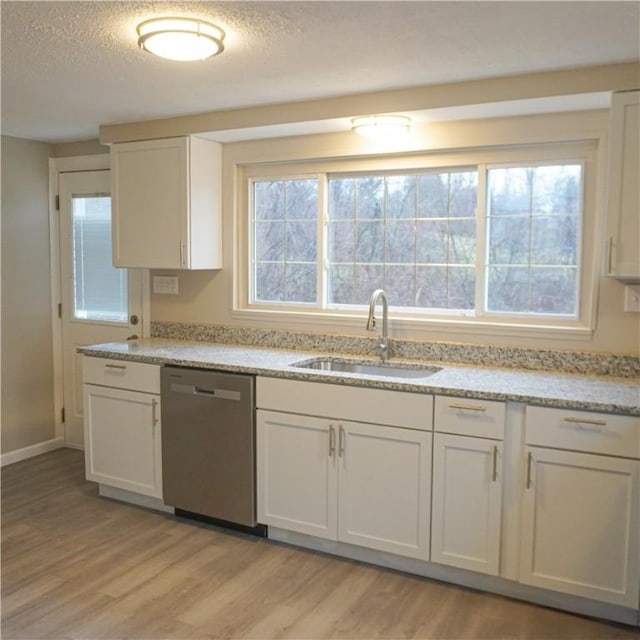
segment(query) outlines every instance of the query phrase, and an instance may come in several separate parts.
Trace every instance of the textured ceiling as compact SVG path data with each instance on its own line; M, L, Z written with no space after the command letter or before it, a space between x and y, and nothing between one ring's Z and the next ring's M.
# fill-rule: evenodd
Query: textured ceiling
M377 90L637 60L639 56L639 2L552 2L323 2L196 2L4 1L0 2L2 77L2 134L51 142L97 138L99 125L224 109L367 92ZM137 48L135 27L141 20L158 15L190 15L213 21L226 30L225 53L203 62L177 63L155 58Z

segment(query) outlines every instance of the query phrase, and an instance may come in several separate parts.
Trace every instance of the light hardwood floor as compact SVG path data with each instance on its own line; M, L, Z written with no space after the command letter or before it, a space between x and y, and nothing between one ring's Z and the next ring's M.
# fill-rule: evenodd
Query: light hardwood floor
M93 639L288 638L311 639L319 638L524 639L589 639L640 638L631 628L600 622L499 597L261 540L98 497L96 485L84 480L83 453L64 448L2 469L2 639Z

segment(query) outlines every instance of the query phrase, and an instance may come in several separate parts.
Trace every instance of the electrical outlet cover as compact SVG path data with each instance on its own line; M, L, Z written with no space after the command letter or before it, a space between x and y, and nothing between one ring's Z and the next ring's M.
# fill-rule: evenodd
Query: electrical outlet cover
M628 312L640 312L640 285L625 285L624 310Z

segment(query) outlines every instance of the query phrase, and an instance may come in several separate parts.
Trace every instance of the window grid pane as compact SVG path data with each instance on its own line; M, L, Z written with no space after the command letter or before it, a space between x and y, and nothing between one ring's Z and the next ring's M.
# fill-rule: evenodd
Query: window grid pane
M477 192L477 171L458 171L425 174L383 175L349 178L329 178L328 244L328 305L365 304L374 288L383 288L388 292L394 306L467 310L475 308L475 280L476 230L475 216Z
M578 306L578 248L581 204L582 167L578 164L496 168L488 170L487 223L488 228L485 277L486 289L486 311L492 312L576 316Z
M316 277L318 260L317 249L317 208L318 186L316 178L255 181L253 187L252 225L253 229L253 252L252 259L253 287L252 300L259 302L284 302L317 303L317 286Z

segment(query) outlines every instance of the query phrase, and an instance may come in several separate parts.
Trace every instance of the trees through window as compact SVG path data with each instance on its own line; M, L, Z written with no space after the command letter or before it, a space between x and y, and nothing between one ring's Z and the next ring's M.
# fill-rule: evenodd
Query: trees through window
M251 179L250 303L257 305L285 305L337 309L366 304L373 289L384 288L393 304L419 314L471 315L512 314L577 317L579 300L580 236L582 215L583 171L582 162L558 162L551 164L483 165L438 169L357 173L326 172L311 176Z

